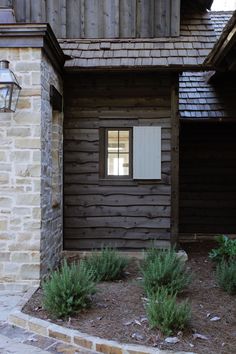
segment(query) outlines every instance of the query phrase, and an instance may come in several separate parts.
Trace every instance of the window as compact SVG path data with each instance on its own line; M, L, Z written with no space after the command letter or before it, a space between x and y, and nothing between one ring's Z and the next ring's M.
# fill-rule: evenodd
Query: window
M115 128L107 128L102 130L103 139L101 148L104 149L103 156L104 161L102 175L106 178L115 178L119 179L126 178L131 178L132 174L132 129L126 128L127 129Z
M161 180L161 127L153 126L137 126L139 127L127 128L102 128L100 131L101 135L100 140L100 177L108 179L123 179L146 180Z

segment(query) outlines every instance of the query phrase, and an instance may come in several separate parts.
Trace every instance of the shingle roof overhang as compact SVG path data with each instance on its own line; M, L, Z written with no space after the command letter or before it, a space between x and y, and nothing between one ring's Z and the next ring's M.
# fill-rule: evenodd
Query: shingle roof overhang
M220 37L207 57L204 62L204 65L212 69L226 71L224 70L235 71L236 69L236 10L232 16L228 23L225 27Z
M205 59L212 49L216 40L216 34L212 25L209 13L205 12L190 12L184 14L181 19L180 37L171 37L132 39L62 39L59 42L65 54L72 58L65 63L65 71L98 70L142 70L151 69L183 71L184 70L201 70Z

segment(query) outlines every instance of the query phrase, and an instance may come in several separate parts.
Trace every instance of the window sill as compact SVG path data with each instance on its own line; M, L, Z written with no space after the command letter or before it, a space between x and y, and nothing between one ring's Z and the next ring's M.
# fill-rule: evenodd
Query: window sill
M138 186L138 182L132 179L100 179L99 181L99 185L108 185L125 186L129 185L132 186Z

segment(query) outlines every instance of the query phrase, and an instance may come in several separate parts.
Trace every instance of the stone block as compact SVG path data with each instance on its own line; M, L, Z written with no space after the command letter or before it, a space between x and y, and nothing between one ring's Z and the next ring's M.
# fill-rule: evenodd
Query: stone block
M71 343L71 335L69 335L67 330L62 328L59 329L59 326L53 325L50 328L49 326L48 333L49 337L56 338L56 339L61 340L68 343Z
M42 53L41 49L33 48L32 47L31 53L32 59L37 60L41 60L42 58Z
M34 332L38 334L43 336L47 336L48 333L46 324L42 323L45 321L41 321L36 319L31 319L28 324L29 330Z
M32 49L30 48L21 48L19 49L20 53L20 58L24 60L28 60L32 59Z
M29 71L33 71L40 72L41 68L41 64L38 60L38 62L34 61L35 62L30 62L20 61L22 62L17 62L15 66L15 70L20 72L24 72L28 73Z
M41 152L39 151L33 151L33 162L37 162L40 163L41 161Z
M10 254L12 253L8 252L0 252L0 260L3 262L9 262L10 260ZM0 234L0 238L1 240L1 236Z
M12 325L18 326L22 328L28 329L28 324L29 316L22 313L16 314L12 313L14 314L10 314L8 319L9 323L14 324Z
M102 343L96 343L96 351L106 354L122 354L122 350L121 348L106 344Z
M33 206L39 206L40 204L40 195L38 194L30 194L26 193L24 194L20 194L16 196L16 205Z
M10 258L12 262L20 262L18 263L30 262L30 254L26 252L12 252Z
M6 153L4 151L0 151L0 161L4 161L5 162L7 158Z
M12 48L10 49L9 50L9 60L12 61L20 60L20 49L18 48Z
M36 164L32 164L30 165L24 165L16 166L15 168L15 172L16 176L25 177L40 177L41 173L41 166Z
M3 231L7 231L8 227L7 228L8 224L7 220L0 220L0 227L1 233Z
M74 342L75 344L88 349L92 349L93 345L93 342L84 336L85 337L79 336L75 336L74 338Z
M28 74L24 73L23 77L22 78L22 86L25 87L31 87L31 77L30 73Z
M30 109L31 107L31 99L29 98L24 98L20 96L18 103L18 107L16 108L21 109Z
M33 208L32 212L32 216L35 221L35 219L38 220L36 219L40 220L41 218L41 208Z
M33 112L27 112L17 111L14 115L14 120L15 124L22 125L36 125L40 124L41 120L41 113L39 112L34 112L34 114L31 113Z
M35 280L39 279L40 275L40 265L38 264L24 264L21 266L20 273L20 278L26 280Z
M0 184L5 185L3 184L8 184L9 182L9 178L10 178L9 174L5 173L2 173L1 171L0 176ZM1 197L0 199L1 201Z
M31 258L31 262L35 263L39 263L40 261L40 252L31 252L30 254Z
M27 137L31 136L31 132L30 128L12 127L14 128L11 128L7 129L7 136L12 137Z
M39 149L41 145L41 142L39 138L23 139L18 138L16 139L15 140L15 146L16 148L25 149Z
M30 151L15 151L10 153L10 157L11 161L13 161L17 163L28 162L30 161L30 157L31 153Z
M41 73L39 72L32 72L31 75L32 81L32 85L41 85Z
M0 163L0 171L6 172L8 172L6 171L11 172L12 168L12 165L9 163Z
M37 96L41 96L41 89L39 88L30 88L28 89L23 89L21 93L21 97L28 97Z

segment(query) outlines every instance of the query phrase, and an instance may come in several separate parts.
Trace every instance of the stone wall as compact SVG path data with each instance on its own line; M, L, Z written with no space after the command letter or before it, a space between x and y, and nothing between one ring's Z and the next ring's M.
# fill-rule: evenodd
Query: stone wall
M51 176L51 153L52 129L52 112L49 102L49 92L47 92L50 83L57 85L57 75L52 69L41 48L36 49L30 48L0 48L0 58L10 60L10 67L15 73L22 88L16 113L0 113L0 289L10 289L15 290L25 288L39 282L40 276L40 270L49 268L58 262L59 257L56 253L61 249L61 224L61 200L59 200L60 207L53 209L48 199L49 191L52 187L51 179L46 178L47 175ZM58 134L62 140L62 134L55 124ZM41 262L48 262L45 267ZM47 251L48 257L44 257ZM53 250L49 251L52 246Z
M55 268L59 263L62 250L63 237L62 232L63 188L62 175L63 147L62 143L63 133L63 114L52 110L50 103L50 85L54 85L61 94L63 86L58 74L53 68L50 62L45 55L43 55L41 75L42 95L42 122L41 126L42 130L42 177L41 181L42 201L42 208L41 253L41 279L45 276L51 268Z

